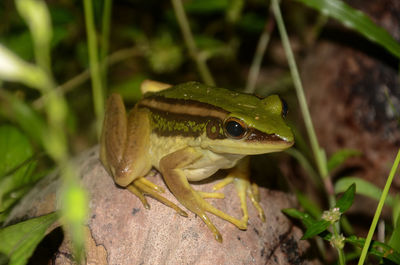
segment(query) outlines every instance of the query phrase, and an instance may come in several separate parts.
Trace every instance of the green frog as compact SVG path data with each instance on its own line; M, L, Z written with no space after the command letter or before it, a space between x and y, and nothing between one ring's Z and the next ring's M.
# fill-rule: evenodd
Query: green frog
M264 213L259 203L257 186L251 183L249 177L249 162L248 155L253 155L281 151L294 145L294 138L291 130L284 121L287 109L285 103L275 94L262 99L255 96L194 82L190 82L174 86L152 81L145 81L142 85L143 97L127 115L121 96L113 93L107 101L101 140L100 158L104 166L118 185L125 187L139 198L145 207L150 208L144 194L149 195L175 210L184 217L188 214L178 206L162 196L163 189L144 177L154 168L161 173L166 184L178 201L187 209L199 216L213 233L216 240L222 243L222 236L206 213L211 213L233 224L243 230L247 228L248 214L246 198L248 196L257 210L261 219L265 219ZM213 188L219 189L234 181L241 203L243 217L238 219L227 214L211 205L205 198L223 198L223 194L215 192L208 193L197 191L190 185L189 181L199 181L211 176L220 169L230 169L228 176Z

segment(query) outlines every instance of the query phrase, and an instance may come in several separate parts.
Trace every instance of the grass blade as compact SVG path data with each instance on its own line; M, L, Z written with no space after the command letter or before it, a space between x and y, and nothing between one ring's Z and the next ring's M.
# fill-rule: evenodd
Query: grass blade
M383 47L398 58L400 58L400 44L384 29L378 26L366 15L362 12L351 7L342 1L338 0L296 0L326 15L336 19L347 27L357 31L358 32L368 39L378 44Z
M352 183L356 183L357 189L356 193L362 195L375 199L378 201L381 196L382 192L382 190L373 184L365 180L355 177L345 177L340 179L335 183L335 187L334 187L336 195L338 193L344 192ZM394 199L392 196L388 195L385 203L392 208L394 204Z
M385 201L388 194L389 190L390 187L397 169L400 162L400 149L399 149L394 162L388 178L385 185L382 195L379 201L378 206L371 224L362 252L359 260L358 265L360 265L364 264L372 238L373 235L377 224Z

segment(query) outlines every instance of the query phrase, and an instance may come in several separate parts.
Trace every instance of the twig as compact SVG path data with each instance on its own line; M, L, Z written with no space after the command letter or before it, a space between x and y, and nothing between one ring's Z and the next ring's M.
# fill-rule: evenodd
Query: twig
M109 47L110 23L111 25L110 19L111 21L112 7L112 0L105 0L104 3L103 13L102 24L102 28L100 52L100 60L103 61L105 60L108 53ZM102 83L104 88L106 88L107 80L107 64L104 64L102 68L101 69Z
M322 149L320 147L316 135L309 111L306 100L300 77L296 64L295 60L290 44L289 40L284 24L280 10L278 0L272 0L271 4L276 21L281 37L284 48L287 58L290 70L293 77L294 85L298 99L300 108L304 121L311 145L317 165L320 176L324 179L328 177L328 174L325 157Z
M258 77L262 61L263 58L270 39L270 36L274 26L274 21L272 16L270 16L267 21L263 31L258 42L255 54L249 71L248 78L244 92L249 93L254 93L255 89L256 82Z
M101 76L98 57L98 50L96 32L94 22L93 9L91 0L84 0L84 6L87 37L90 66L92 85L94 108L96 116L97 132L98 137L100 137L102 121L103 121L104 109L104 93L102 84L101 80Z
M205 83L211 85L215 85L215 82L206 64L205 60L201 57L199 53L191 31L189 25L189 23L184 10L181 0L172 0L173 8L179 24L182 34L190 55L194 60L197 66L199 72L202 78Z

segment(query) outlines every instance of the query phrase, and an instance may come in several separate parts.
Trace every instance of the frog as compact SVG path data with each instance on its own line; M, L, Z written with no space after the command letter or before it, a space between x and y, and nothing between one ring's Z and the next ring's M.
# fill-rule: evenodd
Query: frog
M187 212L163 196L165 189L145 178L155 170L160 172L166 185L180 204L203 220L218 242L222 242L222 235L207 214L210 213L231 223L242 230L246 230L249 217L247 203L248 197L257 210L261 220L265 222L265 214L259 202L258 186L251 182L249 156L282 151L294 145L294 137L291 129L286 122L287 105L277 94L263 98L223 88L208 85L193 81L174 86L156 81L146 80L141 87L143 96L127 114L121 95L114 93L107 99L100 145L100 160L117 185L127 189L139 198L145 208L151 208L145 196L150 196L175 210L180 216L188 217ZM224 194L216 191L233 182L239 197L243 214L242 218L236 218L215 207L205 199L210 198L224 198ZM215 185L212 192L204 192L193 189L191 183L209 178L222 168L229 171L225 179Z

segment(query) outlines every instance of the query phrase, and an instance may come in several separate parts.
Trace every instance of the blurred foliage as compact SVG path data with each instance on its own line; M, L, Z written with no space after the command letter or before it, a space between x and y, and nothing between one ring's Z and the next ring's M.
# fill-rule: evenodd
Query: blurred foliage
M0 229L0 264L19 265L26 264L29 258L35 250L36 246L44 237L48 228L59 218L58 213L55 212L12 225L8 226L5 228Z
M16 128L9 125L2 125L0 128L0 225L13 205L24 195L43 174L34 174L37 162L34 156L33 149L27 137Z

